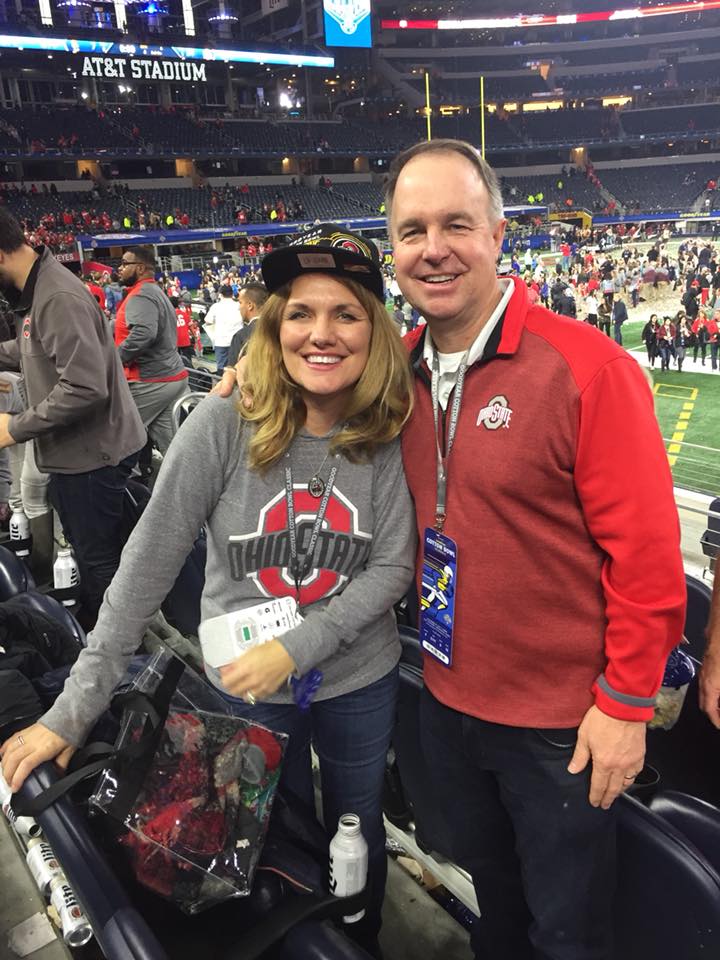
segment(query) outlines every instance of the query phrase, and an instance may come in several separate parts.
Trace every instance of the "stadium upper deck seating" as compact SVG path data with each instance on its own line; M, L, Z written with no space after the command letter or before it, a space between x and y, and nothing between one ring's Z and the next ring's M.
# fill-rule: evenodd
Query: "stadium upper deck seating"
M679 61L677 68L678 85L686 86L691 83L704 84L720 82L720 58L715 57L696 61L683 60ZM720 42L718 42L715 52L720 48Z
M567 92L589 96L614 93L630 93L636 89L655 90L664 87L667 81L667 66L662 66L648 69L618 72L605 72L600 71L590 74L574 75L566 73L554 75L552 81L556 86Z
M562 210L583 208L592 211L602 210L607 206L607 202L597 188L581 174L572 176L548 175L537 175L517 177L506 176L503 180L503 198L507 205L519 205L527 203L530 196L537 197L538 193L542 193L543 198L539 203L552 209ZM557 186L561 181L562 187Z
M684 106L639 110L624 110L620 115L623 129L627 135L680 134L691 132L720 132L720 104L693 104Z
M44 109L37 112L26 110L0 110L0 119L17 131L23 146L31 149L34 141L37 145L35 152L39 153L46 149L69 149L72 138L76 138L75 148L96 151L117 147L133 147L133 140L110 121L109 117L105 117L93 110L83 107L71 109ZM9 137L10 148L17 149L19 145L18 140ZM66 148L59 145L63 139L68 142Z
M720 177L720 163L699 163L662 166L607 169L599 171L603 186L628 210L636 209L648 212L674 210L689 212L694 201L703 193L708 180Z
M514 116L510 122L517 129L522 140L531 143L553 142L557 141L569 144L578 143L588 140L611 139L613 133L617 134L619 123L617 113L611 109L563 109L534 113L525 113Z

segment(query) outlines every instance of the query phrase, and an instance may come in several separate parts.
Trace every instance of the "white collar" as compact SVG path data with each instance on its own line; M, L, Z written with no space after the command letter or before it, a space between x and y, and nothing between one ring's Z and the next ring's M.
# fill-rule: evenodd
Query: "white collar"
M512 280L499 280L500 284L505 286L502 296L493 312L470 347L467 364L469 366L478 361L482 356L488 341L492 333L507 307L515 289ZM434 347L429 325L424 340L423 357L429 368L432 368L433 354Z

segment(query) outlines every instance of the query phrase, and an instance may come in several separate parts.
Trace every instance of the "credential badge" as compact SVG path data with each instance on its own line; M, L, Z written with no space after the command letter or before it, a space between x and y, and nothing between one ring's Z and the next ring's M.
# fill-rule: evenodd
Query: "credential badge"
M487 430L496 430L502 427L509 429L511 416L513 412L506 397L502 395L497 395L489 400L487 405L479 410L476 426L484 425Z

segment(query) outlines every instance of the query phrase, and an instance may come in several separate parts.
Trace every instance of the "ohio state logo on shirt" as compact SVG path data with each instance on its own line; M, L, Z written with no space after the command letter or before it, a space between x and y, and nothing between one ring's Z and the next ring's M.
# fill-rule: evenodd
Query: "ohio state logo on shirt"
M497 395L489 400L486 406L479 411L476 426L482 425L489 430L496 430L502 427L509 429L511 416L513 412L506 397L502 395Z
M285 491L281 491L260 510L257 530L251 534L232 535L227 539L231 578L237 582L247 577L253 580L261 593L270 597L296 596L295 586L290 569L290 545ZM360 530L356 507L335 487L328 502L325 518L315 547L314 558L315 564L301 584L299 601L302 606L313 603L335 594L354 572L365 565L371 548L371 535ZM310 495L305 484L295 484L293 489L298 556L301 565L306 554L319 501Z

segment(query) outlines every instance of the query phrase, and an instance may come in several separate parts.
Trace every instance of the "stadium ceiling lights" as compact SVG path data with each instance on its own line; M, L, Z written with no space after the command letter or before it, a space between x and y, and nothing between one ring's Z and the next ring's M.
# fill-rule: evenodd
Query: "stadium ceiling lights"
M267 64L300 67L313 67L332 68L336 65L332 56L278 53L267 51L224 50L207 48L137 44L124 42L82 40L63 38L2 35L0 37L0 49L26 50L75 54L90 54L103 57L152 57L168 59L193 60L206 62Z
M499 29L546 26L569 25L599 21L617 21L706 11L720 8L720 0L700 0L700 2L675 3L656 7L641 7L626 9L570 14L547 15L517 14L508 17L473 19L439 20L410 20L406 19L390 20L382 19L381 24L382 29L458 30Z

